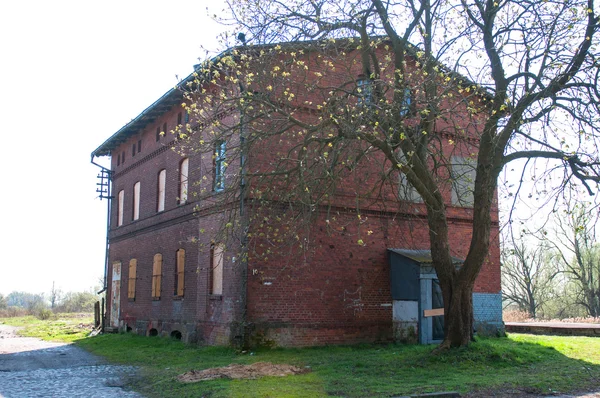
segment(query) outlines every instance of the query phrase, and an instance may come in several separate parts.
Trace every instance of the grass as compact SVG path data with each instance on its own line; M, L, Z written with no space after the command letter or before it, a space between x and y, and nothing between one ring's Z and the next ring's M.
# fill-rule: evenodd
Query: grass
M0 318L0 324L5 324L20 327L18 334L27 337L37 337L47 341L72 342L84 338L90 333L93 322L93 314L53 314L48 320L41 320L33 316Z
M99 336L77 341L78 345L113 362L138 366L142 377L133 381L132 387L150 397L180 396L231 397L321 397L325 396L370 397L398 395L453 390L464 392L478 390L516 388L541 393L563 392L600 389L600 339L584 337L556 337L525 335L513 335L509 338L481 339L469 348L455 350L436 356L431 355L432 346L375 345L289 349L266 349L243 353L228 348L187 346L178 341L155 337L149 338L128 334ZM173 377L189 370L223 366L234 363L245 364L261 361L310 367L311 373L285 377L266 377L254 380L217 380L188 384L179 383Z
M588 337L540 336L515 334L506 338L480 339L469 348L453 350L437 356L431 354L432 346L398 345L371 345L322 347L298 349L262 349L250 352L240 352L226 347L199 347L187 345L175 340L156 337L143 337L131 334L112 334L86 338L91 317L69 314L58 314L47 320L39 320L31 316L0 319L0 323L21 326L20 334L55 341L72 342L115 363L139 366L141 376L129 381L131 387L150 397L323 397L327 396L360 397L377 397L453 390L463 392L515 388L541 394L565 393L580 390L600 390L600 339ZM254 380L216 380L187 384L176 381L174 377L189 370L225 366L233 363L246 364L261 361L288 364L311 368L309 373L285 377L266 377Z

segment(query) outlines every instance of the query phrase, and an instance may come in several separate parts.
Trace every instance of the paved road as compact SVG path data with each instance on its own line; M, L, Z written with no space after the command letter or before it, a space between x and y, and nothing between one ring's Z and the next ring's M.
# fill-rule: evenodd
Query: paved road
M125 391L122 387L124 378L135 375L135 369L131 367L110 365L99 358L71 344L45 342L38 339L18 337L15 333L16 328L5 325L0 325L0 397L6 398L55 397L142 398L139 394L129 391Z

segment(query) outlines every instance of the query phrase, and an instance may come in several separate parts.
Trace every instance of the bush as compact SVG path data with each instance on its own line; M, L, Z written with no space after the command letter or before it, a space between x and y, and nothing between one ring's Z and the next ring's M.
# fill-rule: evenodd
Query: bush
M36 314L35 314L38 319L43 320L48 320L53 314L53 313L50 309L44 308L43 309L39 309Z

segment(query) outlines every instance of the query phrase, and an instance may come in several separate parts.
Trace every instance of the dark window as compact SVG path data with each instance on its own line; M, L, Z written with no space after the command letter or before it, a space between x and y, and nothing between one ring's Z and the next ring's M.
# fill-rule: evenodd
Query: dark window
M400 109L400 116L406 116L410 111L411 105L412 103L411 92L409 88L405 88L404 91L404 96L402 105Z
M179 112L177 118L177 123L179 126L182 122L182 114L183 113Z
M140 153L141 151L142 142L143 141L139 140L137 146L137 152Z
M167 123L164 123L163 126L163 134L166 135L167 131Z
M357 81L357 89L358 105L369 105L372 101L372 89L373 89L371 80L364 77L360 77Z
M117 166L119 166L121 162L121 156L122 155L118 154L117 161Z
M225 141L221 141L216 144L215 148L214 159L214 191L221 191L225 188L225 184L226 154L225 156L226 149L226 145Z
M123 151L122 154L122 161L120 162L125 163L125 151Z
M189 113L186 111L184 119L185 123L188 123L189 121Z
M134 157L136 152L136 146L135 142L132 146L132 157Z
M157 127L156 130L156 141L157 143L160 139L161 135L160 127Z

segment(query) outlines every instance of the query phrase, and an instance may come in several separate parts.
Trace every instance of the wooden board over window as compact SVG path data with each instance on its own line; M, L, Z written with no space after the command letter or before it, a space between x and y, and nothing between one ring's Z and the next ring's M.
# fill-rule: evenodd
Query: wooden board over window
M176 281L175 294L178 296L184 296L184 286L185 256L185 250L180 248L177 252L177 260L176 277Z
M212 249L211 274L212 274L211 283L211 294L216 295L222 295L223 287L223 273L224 251L224 246L221 244L215 244Z
M161 296L161 290L162 268L162 254L158 253L154 256L153 266L152 283L152 297L155 299L159 299Z
M137 270L137 259L131 259L129 263L128 285L128 299L135 299L136 274Z

